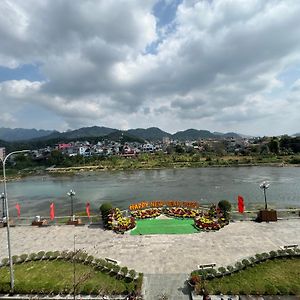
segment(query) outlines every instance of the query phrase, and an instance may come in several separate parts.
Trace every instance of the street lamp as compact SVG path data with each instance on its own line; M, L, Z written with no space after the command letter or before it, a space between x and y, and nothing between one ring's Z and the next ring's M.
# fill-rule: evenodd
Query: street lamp
M265 181L264 181L260 184L260 188L263 190L264 194L265 206L265 210L267 210L267 204L266 193L266 189L268 189L270 185L269 182Z
M2 220L4 220L5 216L5 194L3 193L1 193L1 197L0 195L2 202Z
M13 264L11 252L10 237L9 213L8 204L7 190L6 183L6 172L5 165L8 158L12 155L22 153L28 152L31 150L19 150L21 151L16 151L12 152L5 156L4 160L2 162L3 171L4 189L4 194L6 215L6 222L7 234L8 252L9 256L10 274L10 278L11 292L13 292L14 288L14 281ZM1 197L2 199L2 194Z
M73 196L75 196L75 191L72 190L72 189L66 194L70 197L71 203L71 219L72 219L74 214L73 203Z

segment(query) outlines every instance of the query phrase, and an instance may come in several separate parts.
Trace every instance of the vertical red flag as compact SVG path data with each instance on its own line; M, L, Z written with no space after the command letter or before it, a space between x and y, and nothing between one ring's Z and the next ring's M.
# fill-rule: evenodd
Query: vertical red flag
M90 204L88 201L86 204L86 212L88 216L89 219L90 217Z
M55 214L55 208L54 203L51 203L50 206L50 219L53 220L54 220Z
M15 206L17 210L17 213L19 219L20 217L20 205L17 203Z
M238 196L238 210L240 213L244 213L245 208L244 201L243 197L239 195Z

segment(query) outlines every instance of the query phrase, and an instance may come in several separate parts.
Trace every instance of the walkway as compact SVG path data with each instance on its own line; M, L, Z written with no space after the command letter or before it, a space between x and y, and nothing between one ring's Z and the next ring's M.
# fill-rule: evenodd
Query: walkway
M230 264L241 258L276 249L283 245L294 244L300 244L300 219L284 220L272 223L236 222L229 225L217 232L205 232L183 235L156 235L146 236L118 235L110 231L105 231L100 228L96 228L65 226L51 226L42 228L25 226L11 228L12 254L16 255L41 251L60 250L73 250L74 233L76 236L76 248L82 248L96 257L107 257L118 260L121 264L145 274L143 290L146 299L156 299L163 294L167 295L169 299L190 299L184 289L184 283L191 271L197 268L198 264L216 263L218 267ZM6 229L0 227L0 259L7 256Z

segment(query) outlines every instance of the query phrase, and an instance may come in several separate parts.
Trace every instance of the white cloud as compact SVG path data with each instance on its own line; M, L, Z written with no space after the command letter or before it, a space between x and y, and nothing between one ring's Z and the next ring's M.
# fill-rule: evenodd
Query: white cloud
M173 131L190 127L223 131L234 130L252 134L259 133L264 118L266 124L280 118L282 113L297 114L290 106L287 110L287 103L297 103L298 96L295 91L297 83L291 91L277 78L293 64L300 62L300 3L292 0L255 1L231 0L201 1L183 1L178 7L176 16L172 23L172 31L167 30L169 25L158 29L153 11L155 0L89 1L21 1L1 1L0 6L0 65L14 67L20 64L39 62L45 82L13 81L2 82L0 86L0 101L18 103L21 107L28 103L43 107L71 126L96 124L122 128L131 127L161 126L167 130ZM295 116L272 130L277 131L294 128L298 131ZM146 47L161 39L154 54L145 52ZM10 105L6 105L7 113L14 115Z

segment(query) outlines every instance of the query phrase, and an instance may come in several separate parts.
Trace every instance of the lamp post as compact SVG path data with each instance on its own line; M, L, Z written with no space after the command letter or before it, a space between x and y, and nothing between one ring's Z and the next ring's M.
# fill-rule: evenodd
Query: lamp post
M260 188L263 190L264 194L265 206L265 210L267 210L267 202L266 195L266 191L269 187L270 185L267 181L263 181L260 185Z
M15 291L14 290L14 281L13 264L11 252L10 235L9 215L8 202L7 192L6 181L6 172L5 165L7 160L10 156L15 154L28 152L31 150L19 150L21 151L16 151L12 152L5 156L4 160L2 162L3 171L4 189L5 206L6 214L6 220L7 236L8 250L9 258L10 274L10 278L11 292Z
M73 201L73 196L75 196L75 191L72 190L72 189L66 194L70 197L71 203L71 219L72 219L74 214Z
M1 193L1 197L0 195L2 202L2 220L4 220L5 216L5 194L3 193Z

